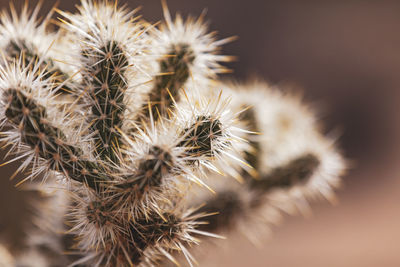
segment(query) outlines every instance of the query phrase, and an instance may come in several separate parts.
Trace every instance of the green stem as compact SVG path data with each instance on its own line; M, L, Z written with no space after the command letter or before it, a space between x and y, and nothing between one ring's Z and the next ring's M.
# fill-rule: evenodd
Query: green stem
M82 53L86 57L94 57L97 61L94 66L90 66L87 72L87 80L92 89L88 97L92 104L92 108L91 127L92 131L96 132L96 151L100 158L118 164L119 162L119 149L121 145L121 134L119 130L122 126L124 113L126 109L124 102L124 95L127 89L127 81L124 75L129 63L124 51L116 42L110 42L99 50L102 52L89 50Z
M82 159L82 152L79 148L67 143L64 133L58 128L50 124L47 115L46 108L36 103L35 99L25 96L21 91L11 88L4 92L4 96L8 101L8 105L5 114L9 122L20 129L21 141L30 147L35 151L36 155L46 160L50 163L50 169L62 172L71 179L86 184L90 187L97 190L100 182L107 180L102 169L93 162Z

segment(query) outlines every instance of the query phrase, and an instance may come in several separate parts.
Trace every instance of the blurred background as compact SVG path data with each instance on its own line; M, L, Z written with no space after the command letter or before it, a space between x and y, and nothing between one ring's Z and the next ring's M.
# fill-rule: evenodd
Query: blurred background
M195 0L169 0L168 4L172 12L180 11L184 14L198 15L207 7L211 30L218 30L220 37L239 36L238 40L224 47L224 53L238 56L238 61L228 65L235 71L224 78L242 81L255 77L260 77L271 83L302 90L308 103L317 104L327 132L339 129L342 133L339 143L347 158L353 161L353 166L344 180L344 187L338 192L339 204L333 207L328 203L313 203L313 218L291 217L286 219L284 224L276 228L273 236L257 249L242 237L232 237L232 242L225 242L225 248L202 258L200 266L247 266L350 267L400 266L400 141L400 74L400 1L336 0ZM10 165L0 168L0 234L14 241L24 222L24 195L15 189L9 179L17 165ZM143 6L142 13L146 19L155 22L162 18L160 0L125 1L130 7ZM59 9L73 10L77 0L60 0ZM47 12L56 2L45 0L43 12ZM9 2L1 0L0 7L7 7ZM17 6L24 1L14 1Z

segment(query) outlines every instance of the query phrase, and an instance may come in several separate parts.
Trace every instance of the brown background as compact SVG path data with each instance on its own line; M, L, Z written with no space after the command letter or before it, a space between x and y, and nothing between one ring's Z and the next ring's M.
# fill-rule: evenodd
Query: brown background
M259 248L255 248L242 238L234 238L217 254L212 253L203 259L201 266L314 266L343 267L348 266L373 267L377 266L400 267L400 182L399 178L400 164L400 127L398 113L400 102L400 1L334 0L191 0L170 0L168 3L172 12L180 10L184 14L200 14L204 8L208 8L208 17L211 21L211 28L219 31L221 37L239 35L239 40L225 47L224 53L238 56L239 60L229 66L235 70L233 77L242 81L256 75L272 83L298 87L305 92L307 102L317 102L322 108L321 116L328 130L339 128L344 130L339 142L347 157L355 161L354 167L344 181L345 187L338 193L340 204L335 207L322 203L314 205L314 216L310 219L288 217L286 223L277 229L271 239ZM19 231L19 225L23 220L20 215L25 206L21 201L22 193L16 191L7 180L12 171L9 167L2 167L0 183L0 231L10 236ZM125 1L131 8L142 4L144 17L155 22L161 18L161 8L158 0ZM61 9L72 10L77 1L62 1L58 4ZM53 1L45 0L45 10L53 6ZM9 1L0 1L0 6L7 6Z

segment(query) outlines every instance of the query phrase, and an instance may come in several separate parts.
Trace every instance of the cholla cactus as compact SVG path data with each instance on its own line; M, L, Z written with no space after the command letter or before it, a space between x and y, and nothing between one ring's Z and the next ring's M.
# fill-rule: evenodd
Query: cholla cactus
M50 15L39 24L37 17L38 8L30 13L26 5L19 16L13 8L10 16L4 11L1 17L0 36L3 58L0 69L1 119L5 128L1 139L10 149L12 160L25 159L18 172L30 168L25 182L44 172L44 182L33 186L34 190L51 192L55 195L38 202L34 226L28 232L26 254L16 257L15 261L34 266L60 266L69 261L74 266L153 266L167 259L176 263L176 254L182 254L191 266L195 261L188 249L205 237L220 238L219 233L228 234L229 228L238 227L251 239L279 220L281 212L307 211L308 200L321 195L333 200L333 189L338 186L346 164L334 146L334 141L320 134L314 114L297 97L284 94L261 83L242 86L217 82L217 74L228 71L220 64L232 58L218 54L221 46L232 38L217 41L214 33L208 33L202 18L184 20L178 15L173 20L164 2L164 22L157 26L144 21L133 11L110 2L83 0L76 14L56 10L62 16L58 32L49 31ZM64 246L74 257L61 254ZM31 255L28 264L26 255ZM53 227L40 227L49 224Z

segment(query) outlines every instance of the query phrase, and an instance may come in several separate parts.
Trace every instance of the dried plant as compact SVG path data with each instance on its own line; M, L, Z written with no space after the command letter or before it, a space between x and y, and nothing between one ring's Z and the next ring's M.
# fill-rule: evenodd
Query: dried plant
M153 266L168 260L177 263L176 256L182 254L191 266L195 261L189 250L203 238L227 236L234 226L254 241L273 224L279 220L282 212L307 211L309 200L322 196L331 200L345 170L345 162L335 148L334 140L323 135L313 112L295 94L286 94L261 82L238 85L219 82L217 75L228 71L220 64L233 58L219 54L220 47L234 38L217 40L214 32L208 33L203 17L183 19L178 15L173 20L164 2L164 21L158 26L145 21L134 10L109 2L82 1L75 14L54 9L62 18L50 31L52 12L42 21L37 18L39 7L31 13L26 4L19 15L14 8L1 14L0 43L3 52L0 75L2 141L9 150L10 161L23 160L18 172L28 173L23 186L28 189L47 193L32 205L38 210L28 231L24 252L15 256L15 264L33 266ZM38 175L43 176L43 183L31 182Z

